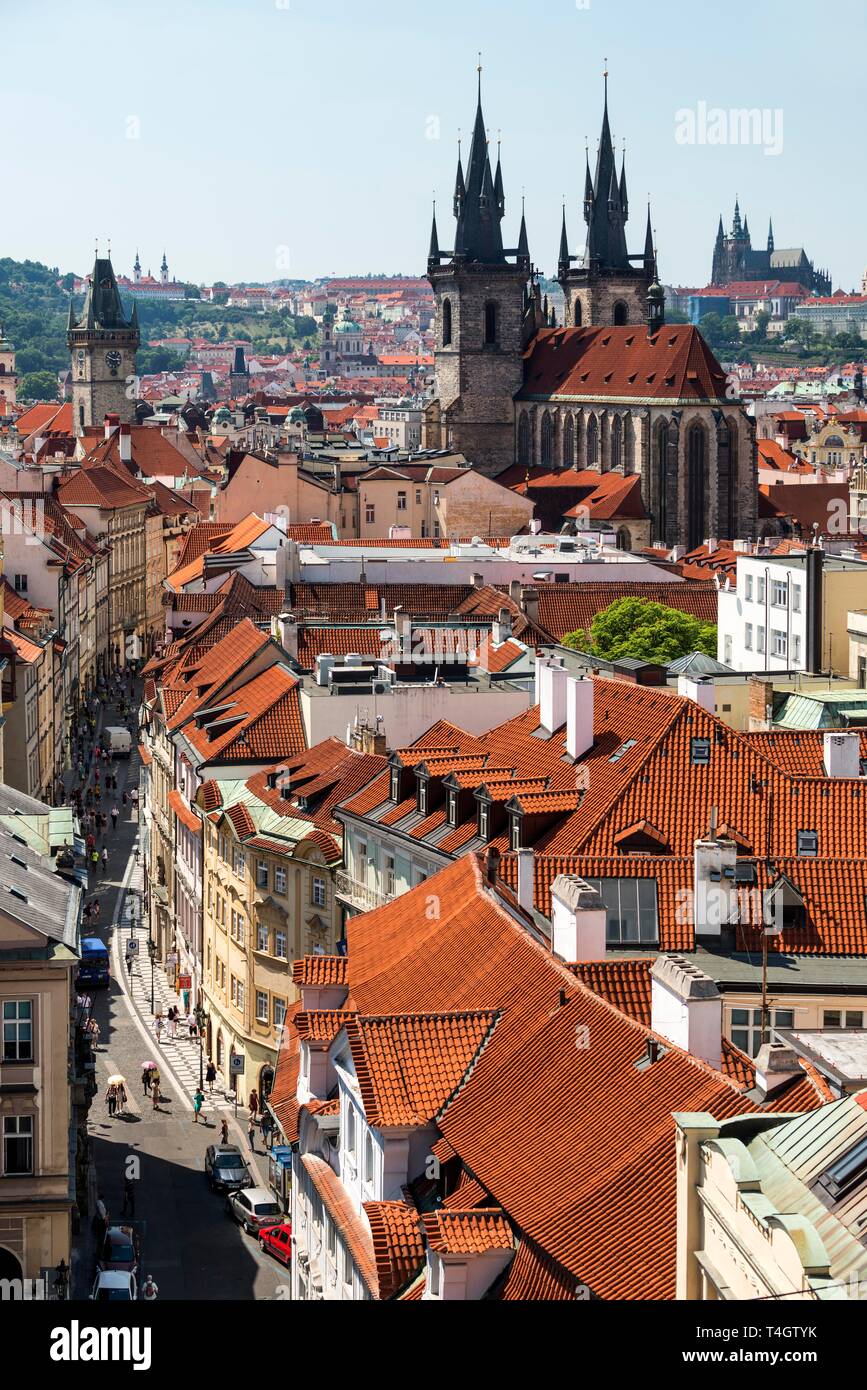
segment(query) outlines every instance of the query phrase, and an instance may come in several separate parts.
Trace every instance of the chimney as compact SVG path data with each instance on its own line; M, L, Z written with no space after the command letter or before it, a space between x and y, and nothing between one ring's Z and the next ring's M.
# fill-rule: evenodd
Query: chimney
M734 842L715 838L712 831L710 838L694 842L694 882L693 909L695 936L720 937L723 926L738 921L738 907L735 868L737 860L737 847Z
M121 461L125 463L131 463L131 426L122 422L119 427L119 456Z
M509 597L514 603L520 606L522 589L521 581L517 579L512 579L509 584Z
M498 882L501 855L499 850L495 845L488 848L484 857L485 875L488 883L493 886Z
M530 531L531 535L536 536L540 534L542 530L542 523L540 519L534 517L530 523Z
M294 615L290 613L283 613L272 620L272 634L280 643L289 656L297 660L298 656L298 624Z
M680 956L659 956L651 969L651 1027L653 1031L694 1056L703 1060L720 1071L722 1063L722 998L716 983L710 976Z
M554 954L567 963L603 960L606 954L606 932L607 914L599 893L579 877L572 875L559 875L551 885L552 950Z
M568 674L565 668L552 662L543 663L538 671L538 688L537 692L540 709L540 723L547 732L553 735L566 723L566 690L568 679Z
M512 621L510 611L504 608L499 611L498 618L493 622L491 635L495 646L499 646L508 641L512 634Z
M797 1076L804 1075L796 1052L785 1044L771 1042L762 1045L756 1058L756 1087L767 1101Z
M104 415L104 439L107 440L111 437L113 430L120 424L119 415L112 413Z
M709 554L711 554L718 549L719 543L718 539L715 537L709 537L704 540L704 545Z
M480 589L484 587L484 580L483 575L477 572L471 574L470 578L472 586L476 589Z
M539 601L538 590L534 587L525 587L521 589L520 604L522 611L530 622L537 625L539 620Z
M860 778L860 737L858 732L844 732L826 731L824 735L824 767L828 778Z
M592 679L579 677L568 677L566 687L566 751L569 757L576 761L589 751L594 741L594 685Z
M695 679L682 674L678 679L678 694L693 701L711 715L716 715L715 687L713 682L708 679Z
M517 897L522 908L529 913L532 913L534 905L534 873L535 857L533 849L522 849L516 852L517 866Z

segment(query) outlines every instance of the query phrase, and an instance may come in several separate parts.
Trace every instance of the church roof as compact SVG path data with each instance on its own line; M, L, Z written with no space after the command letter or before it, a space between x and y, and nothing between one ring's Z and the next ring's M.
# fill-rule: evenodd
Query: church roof
M524 386L518 394L517 400L557 399L646 401L651 400L726 400L726 376L697 329L691 325L667 325L651 337L644 326L627 326L541 330L524 356Z
M130 318L125 315L118 286L110 259L96 257L88 285L81 315L76 319L71 307L69 328L76 328L127 330L137 326L135 310Z

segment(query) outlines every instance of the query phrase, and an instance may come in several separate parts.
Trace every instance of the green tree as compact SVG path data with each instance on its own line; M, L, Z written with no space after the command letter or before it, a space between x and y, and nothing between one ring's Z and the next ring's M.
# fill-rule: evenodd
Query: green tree
M714 624L701 621L689 614L656 602L629 597L617 601L594 617L589 633L582 629L563 638L563 645L592 654L611 661L626 657L652 662L665 666L680 657L696 651L715 657L717 650L717 630Z
M764 341L767 336L767 328L770 321L770 314L765 310L759 310L753 318L754 327L752 335L755 341Z
M49 371L28 372L22 377L20 385L20 396L21 400L46 402L58 400L58 382L56 374Z

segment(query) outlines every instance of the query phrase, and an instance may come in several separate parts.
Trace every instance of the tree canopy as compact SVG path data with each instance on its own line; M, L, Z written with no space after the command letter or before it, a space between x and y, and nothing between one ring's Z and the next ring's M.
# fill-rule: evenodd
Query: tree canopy
M607 659L634 658L666 666L680 657L696 651L715 657L717 652L717 630L714 624L701 621L689 614L656 602L629 597L617 601L594 617L589 631L579 630L564 637L562 645Z

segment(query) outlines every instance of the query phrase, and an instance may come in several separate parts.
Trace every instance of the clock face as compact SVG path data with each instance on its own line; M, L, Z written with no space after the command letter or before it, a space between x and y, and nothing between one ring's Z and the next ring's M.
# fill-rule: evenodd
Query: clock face
M106 363L113 375L116 373L122 362L122 355L116 350L111 350L106 355Z
M83 367L85 363L86 357L85 351L83 349L79 349L77 353L77 362L80 367Z

